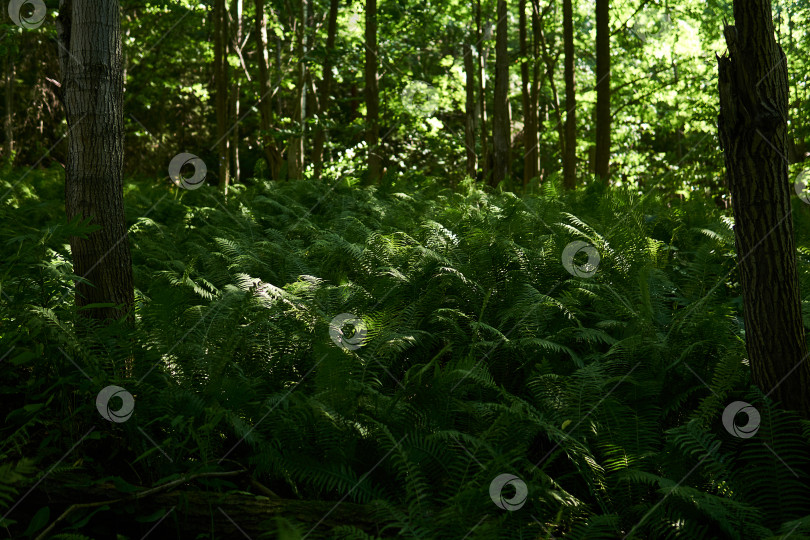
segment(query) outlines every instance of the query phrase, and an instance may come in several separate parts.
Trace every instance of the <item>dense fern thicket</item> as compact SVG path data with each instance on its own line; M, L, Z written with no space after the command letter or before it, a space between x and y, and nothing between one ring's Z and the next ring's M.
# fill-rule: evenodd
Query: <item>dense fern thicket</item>
M143 531L119 538L139 538L161 519L155 538L181 534L184 520L180 508L142 515L132 500L76 509L58 520L64 508L39 495L44 486L92 487L111 482L125 495L194 474L203 481L182 483L183 490L243 494L360 505L376 526L300 522L293 514L266 522L266 538L730 538L810 538L810 424L782 410L749 384L731 220L708 199L678 200L653 192L644 197L593 187L562 195L550 184L537 196L485 193L472 184L405 192L392 188L363 189L343 183L255 181L234 187L227 200L212 189L184 191L149 181L132 181L125 188L138 298L135 319L96 329L76 316L68 238L93 230L86 224L64 222L59 172L5 172L0 189L12 191L0 209L0 314L3 428L0 504L4 527L15 538L34 538L45 530L54 538L96 538L112 519L143 523ZM134 396L134 414L124 422L106 422L95 405L101 388L117 384ZM733 401L751 402L762 417L754 437L734 436L721 419ZM600 256L595 274L574 276L562 263L564 249L574 240L592 245ZM810 215L798 200L795 207L803 291L810 291ZM522 507L501 508L490 495L491 482L504 473L518 477L501 494L509 500L523 481L529 493ZM212 473L247 470L253 485ZM337 328L339 315L356 323Z

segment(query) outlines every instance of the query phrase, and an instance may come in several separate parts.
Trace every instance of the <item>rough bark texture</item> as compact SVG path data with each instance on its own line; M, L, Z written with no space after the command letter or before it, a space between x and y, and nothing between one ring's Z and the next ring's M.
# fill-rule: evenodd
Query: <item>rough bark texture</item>
M213 17L214 47L215 56L214 63L215 94L217 149L218 161L219 185L222 190L226 192L230 181L229 152L229 140L227 136L228 100L228 94L227 90L228 80L227 52L228 34L227 13L225 0L215 0Z
M788 95L787 64L782 50L774 39L771 0L735 0L734 5L735 26L725 26L725 35L730 55L718 58L720 109L718 123L720 139L724 152L727 178L735 221L735 234L743 299L746 345L754 381L764 391L787 407L810 417L808 394L810 375L800 301L786 156Z
M508 33L507 5L506 0L498 0L497 7L496 42L496 59L493 122L493 170L491 186L496 186L509 177L511 158L511 125L508 102L509 72Z
M377 0L366 0L365 23L365 91L367 114L367 125L366 138L368 154L367 173L365 180L366 184L377 184L381 174L381 157L379 153L379 92L377 76Z
M119 4L117 0L61 0L57 32L61 45L59 55L62 78L63 100L70 132L66 166L65 201L67 218L88 220L102 228L84 238L72 237L70 241L74 273L90 282L77 282L75 300L78 307L101 303L113 303L116 307L95 308L81 311L82 315L95 319L119 318L130 313L134 303L132 266L123 206L123 75Z
M255 30L259 52L258 58L259 66L259 79L260 97L259 106L260 110L263 148L267 162L271 179L278 180L280 176L282 158L275 140L271 133L274 121L274 117L271 99L271 87L269 77L269 63L266 16L264 9L264 0L255 0L256 13L255 18Z
M123 102L124 86L118 0L61 0L56 31L60 42L59 61L62 72L62 96L70 132L65 170L65 210L69 221L80 218L102 228L84 238L71 237L70 242L74 273L89 281L76 283L76 305L82 307L90 304L111 303L116 307L95 308L81 311L84 316L95 319L120 318L130 313L134 303L131 259L124 215L123 179L124 143Z
M315 178L319 178L322 170L324 148L326 140L326 131L322 123L325 111L330 109L333 78L333 57L337 26L337 18L339 7L339 0L330 0L330 6L327 27L327 36L325 54L323 66L323 79L319 87L319 121L314 135L312 157L314 168Z
M526 0L519 0L519 34L521 65L521 84L524 124L524 165L523 184L526 189L530 181L537 176L536 141L536 103L534 102L533 81L531 77L534 71L534 59L529 48L527 33Z
M472 48L469 43L465 43L463 49L466 78L465 128L466 164L467 175L472 178L476 178L477 168L477 154L475 150L476 139L475 130L476 104L476 95L477 91L474 62Z
M572 0L563 0L563 27L564 53L565 57L564 64L564 73L566 102L565 106L567 111L565 126L565 136L563 162L564 185L566 189L574 189L576 185L576 102L574 68L573 17Z
M610 80L610 37L609 14L609 0L596 0L596 91L597 95L596 112L596 131L595 172L597 177L602 181L607 181L609 173L611 130L611 120L610 101L611 93Z
M235 77L231 91L231 99L230 110L232 114L231 120L233 127L231 134L231 139L233 166L233 182L239 182L241 173L240 169L239 154L240 130L239 131L240 105L240 96L241 86L238 78ZM232 4L233 14L234 29L232 37L232 47L239 57L242 58L242 30L243 8L243 0L234 0Z

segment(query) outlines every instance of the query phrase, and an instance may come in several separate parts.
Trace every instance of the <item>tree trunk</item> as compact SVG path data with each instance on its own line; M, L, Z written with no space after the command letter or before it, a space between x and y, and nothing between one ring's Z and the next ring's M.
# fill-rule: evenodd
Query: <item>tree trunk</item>
M314 136L312 155L315 178L320 178L322 168L324 147L326 139L326 131L323 125L326 113L330 108L333 77L332 73L334 48L337 26L337 18L339 7L339 0L330 0L330 6L327 27L327 36L323 72L323 80L319 87L320 96L319 100L318 123Z
M524 123L524 170L523 185L525 190L531 181L537 176L536 139L536 100L534 94L533 80L529 75L534 73L534 59L529 50L527 34L526 0L519 0L519 33L521 64L521 83Z
M61 0L57 28L60 45L59 58L62 75L62 96L70 132L66 166L65 203L68 220L88 220L101 228L84 238L71 237L70 242L75 274L87 280L77 282L75 300L77 307L110 303L114 307L100 307L79 311L85 317L101 320L131 316L134 300L132 265L124 214L122 169L123 163L123 70L119 4L118 0Z
M572 0L563 0L563 33L565 62L564 69L566 104L565 138L563 159L564 181L564 187L569 190L576 188L576 102L574 66L573 17Z
M227 189L230 181L229 152L229 140L227 134L228 104L228 94L227 90L228 78L227 51L228 35L227 12L225 0L215 0L213 17L214 43L214 65L215 95L217 147L219 182L220 189L227 193Z
M293 124L296 134L290 138L288 153L289 179L303 179L304 167L304 135L306 112L306 69L305 56L306 52L307 14L308 4L307 0L299 0L299 12L298 31L296 37L296 54L298 58L295 110L293 117Z
M370 185L378 183L381 173L381 157L379 153L379 92L377 76L377 0L366 0L365 23L365 87L367 115L367 125L366 138L368 154L368 168L365 183Z
M508 103L509 77L508 34L507 5L506 0L498 0L497 7L496 58L496 67L494 97L493 137L494 149L493 172L491 185L494 187L509 178L511 159L511 138L510 119Z
M14 103L13 102L15 75L15 67L13 57L10 55L6 57L5 74L5 123L4 127L5 137L5 163L9 165L13 164L14 152L13 110Z
M475 148L476 140L475 129L476 107L476 90L477 90L472 46L466 41L463 48L466 79L465 127L466 165L467 175L472 178L476 178L477 168L477 154ZM474 34L470 33L470 39Z
M240 100L240 83L239 78L235 76L231 93L231 104L230 109L232 113L232 120L233 124L232 135L233 182L239 182L240 178L239 151ZM242 59L242 29L243 7L243 0L233 0L233 12L234 31L232 38L232 47L238 56Z
M270 94L272 90L269 75L269 62L266 15L264 9L264 0L255 0L255 30L257 41L259 69L259 86L260 96L259 107L260 111L263 148L268 165L270 179L279 180L281 167L281 155L278 149L275 139L272 134L274 117Z
M542 178L539 140L540 126L539 103L541 81L540 76L540 30L541 20L539 11L533 1L532 10L532 79L530 101L530 114L533 121L532 130L526 133L526 140L532 160L532 169L534 172L534 177L538 177Z
M488 54L488 50L485 44L491 37L491 25L488 20L485 26L482 25L482 15L481 0L476 0L476 31L479 54L477 55L478 65L480 123L481 137L481 147L482 177L484 183L488 183L490 178L490 155L487 116L486 71L486 66Z
M771 0L734 0L735 26L725 26L725 33L729 54L718 58L720 113L718 120L719 136L724 152L727 178L735 221L735 235L743 300L746 346L754 382L784 406L810 417L810 401L806 390L810 387L810 369L803 325L798 281L786 153L787 149L788 86L787 65L782 48L774 41Z
M610 99L611 92L610 83L610 37L609 14L609 0L596 0L596 92L597 96L596 109L596 138L595 161L595 174L600 181L607 182L609 171L611 131L611 122Z

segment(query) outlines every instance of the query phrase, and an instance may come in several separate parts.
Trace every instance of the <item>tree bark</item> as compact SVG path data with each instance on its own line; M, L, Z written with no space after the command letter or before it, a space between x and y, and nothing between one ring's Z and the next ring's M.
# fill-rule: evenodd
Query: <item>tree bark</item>
M299 12L298 31L296 37L296 53L298 60L295 107L293 118L293 124L296 134L290 138L288 153L289 179L303 179L304 167L304 136L306 113L306 64L305 60L306 46L308 0L299 0Z
M563 161L564 187L570 190L576 188L576 101L574 67L573 18L572 0L563 0L563 14L564 68L566 107L565 137Z
M491 24L488 20L485 27L482 24L482 13L481 0L476 0L476 33L479 52L477 56L478 66L480 123L481 141L481 148L482 174L483 182L489 183L490 176L491 172L490 167L490 156L487 114L486 71L488 52L485 42L491 38Z
M770 0L735 0L733 6L735 26L726 26L724 31L729 54L718 58L720 113L718 120L719 136L724 153L727 178L735 221L735 236L743 300L746 347L755 384L785 407L798 411L806 418L810 417L810 374L800 301L787 159L788 77L784 53L775 40Z
M61 0L56 32L60 43L59 59L62 75L62 96L70 131L65 176L65 206L68 220L88 220L101 228L84 238L70 237L74 273L88 281L77 281L75 299L77 307L111 303L114 307L99 307L79 311L82 316L99 320L132 316L134 297L132 266L123 206L123 70L119 4L118 0Z
M611 94L610 81L610 37L609 14L609 0L596 0L596 92L597 96L596 109L596 138L595 161L595 174L600 181L607 182L609 171L611 131L611 122L610 99Z
M215 0L213 19L214 43L214 69L217 148L219 180L219 186L226 194L230 181L229 150L229 140L227 134L228 104L228 75L227 52L228 35L227 12L225 0Z
M365 39L366 43L365 52L365 90L367 114L367 125L366 138L368 154L368 168L364 183L368 185L378 183L381 175L382 161L379 152L379 92L377 76L378 53L377 42L377 0L366 0L365 23Z
M526 0L519 0L519 34L521 65L521 85L524 121L524 164L523 187L527 188L531 180L537 176L537 163L536 152L537 148L536 115L536 99L533 80L530 75L534 73L534 55L530 53L527 34Z
M278 180L280 176L281 166L281 155L272 133L274 121L274 117L271 98L270 94L272 90L270 83L269 70L269 61L266 17L264 7L264 0L255 0L255 30L258 50L259 74L259 86L260 96L259 107L260 111L263 148L271 179Z
M233 86L231 93L231 104L230 109L233 114L232 119L233 125L232 136L233 182L239 182L240 178L239 149L240 135L239 131L240 109L240 95L241 85L238 77L234 77ZM232 38L232 47L237 55L242 59L242 29L243 7L243 0L234 0L232 5L233 7L233 14L234 30Z
M337 18L339 7L339 0L330 0L330 6L328 18L325 56L323 66L323 80L319 87L320 98L319 99L318 124L314 135L312 157L315 178L320 178L322 169L324 148L326 137L326 130L323 125L326 113L330 108L333 78L333 55L337 26Z
M495 87L494 92L493 144L494 148L493 172L491 185L494 187L509 178L511 161L511 123L508 102L509 78L508 34L507 5L506 0L498 0L497 6L496 59Z
M476 109L476 93L477 89L473 53L473 49L469 42L465 42L463 49L466 78L465 128L466 164L467 175L472 178L476 178L477 168L477 155L475 147L476 141L475 127ZM474 34L470 33L470 39Z

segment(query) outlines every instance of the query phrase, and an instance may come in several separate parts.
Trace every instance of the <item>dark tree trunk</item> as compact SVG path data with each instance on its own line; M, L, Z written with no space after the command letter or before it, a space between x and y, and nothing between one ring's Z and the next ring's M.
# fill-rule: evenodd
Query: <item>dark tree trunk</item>
M497 7L496 42L496 60L493 120L493 144L494 148L493 163L493 172L491 184L494 187L509 177L511 160L511 123L508 102L509 73L508 34L507 4L505 0L498 0Z
M595 172L597 178L604 182L608 180L609 171L611 130L611 122L610 99L611 94L610 55L609 0L596 0L596 92L597 96L596 109L596 131Z
M566 99L565 105L567 112L565 126L565 137L563 161L564 177L564 188L573 190L576 186L576 102L574 68L573 17L572 0L563 0L563 13L564 53L565 57L564 64L565 91Z
M240 121L240 97L241 85L238 77L235 76L231 93L231 102L230 109L232 113L232 118L231 120L233 127L231 135L232 139L233 178L232 182L239 182L241 173L239 161L239 152L240 132L239 127ZM243 0L234 0L232 5L233 9L233 13L234 31L232 37L232 47L241 60L242 56L242 30L243 8Z
M478 62L479 100L480 117L482 177L484 182L488 184L491 172L490 169L490 157L487 115L486 70L486 66L488 54L488 50L485 44L491 37L491 26L488 21L485 27L482 24L482 13L481 0L476 0L476 28L477 40L479 51L477 57Z
M735 235L743 297L746 345L754 382L764 391L787 407L810 418L810 400L808 394L810 375L800 299L788 177L787 146L788 75L784 53L774 39L771 0L734 0L735 26L725 26L725 33L729 54L718 59L720 108L718 123L720 140L724 151L727 178L735 221Z
M213 19L214 43L214 63L215 97L217 146L219 182L220 189L226 192L230 181L229 152L229 140L227 134L228 106L228 94L227 90L228 80L227 50L228 36L227 12L225 0L215 0Z
M70 241L74 272L89 282L77 282L75 300L78 307L111 302L116 307L102 307L80 311L85 317L102 320L130 315L134 302L132 265L124 214L122 169L123 163L123 74L119 5L118 0L61 0L58 20L59 58L62 75L62 95L70 133L66 167L65 202L67 218L89 220L102 228L84 238L72 237Z
M12 164L14 155L13 105L15 75L15 67L13 57L10 55L6 57L5 82L5 120L4 124L5 138L5 156L4 160L8 165Z
M476 97L477 89L472 45L465 43L463 49L466 78L465 128L466 164L467 175L472 178L476 178L477 168L477 154L475 148L476 140L475 129L476 107ZM471 32L470 39L474 36Z
M268 166L271 179L278 180L280 176L282 158L275 140L271 132L273 127L274 117L271 99L271 90L269 74L269 61L266 18L264 10L264 0L255 0L255 28L258 50L260 99L259 104L261 123L263 147Z
M532 75L534 71L534 58L529 49L527 31L526 0L519 0L519 33L521 64L521 85L524 121L524 170L523 183L524 189L528 187L530 181L537 176L537 168L536 147L537 143L536 124L536 105Z
M314 136L312 155L315 179L320 177L322 168L324 147L326 139L326 131L323 124L331 99L333 77L332 72L334 48L337 26L337 18L339 6L339 0L330 0L330 8L328 17L327 36L324 62L323 67L323 80L319 87L319 121Z
M377 46L377 0L366 0L365 23L365 91L367 114L366 138L368 155L367 170L365 181L367 185L378 183L381 175L381 157L379 153L379 92L377 76L378 53Z

